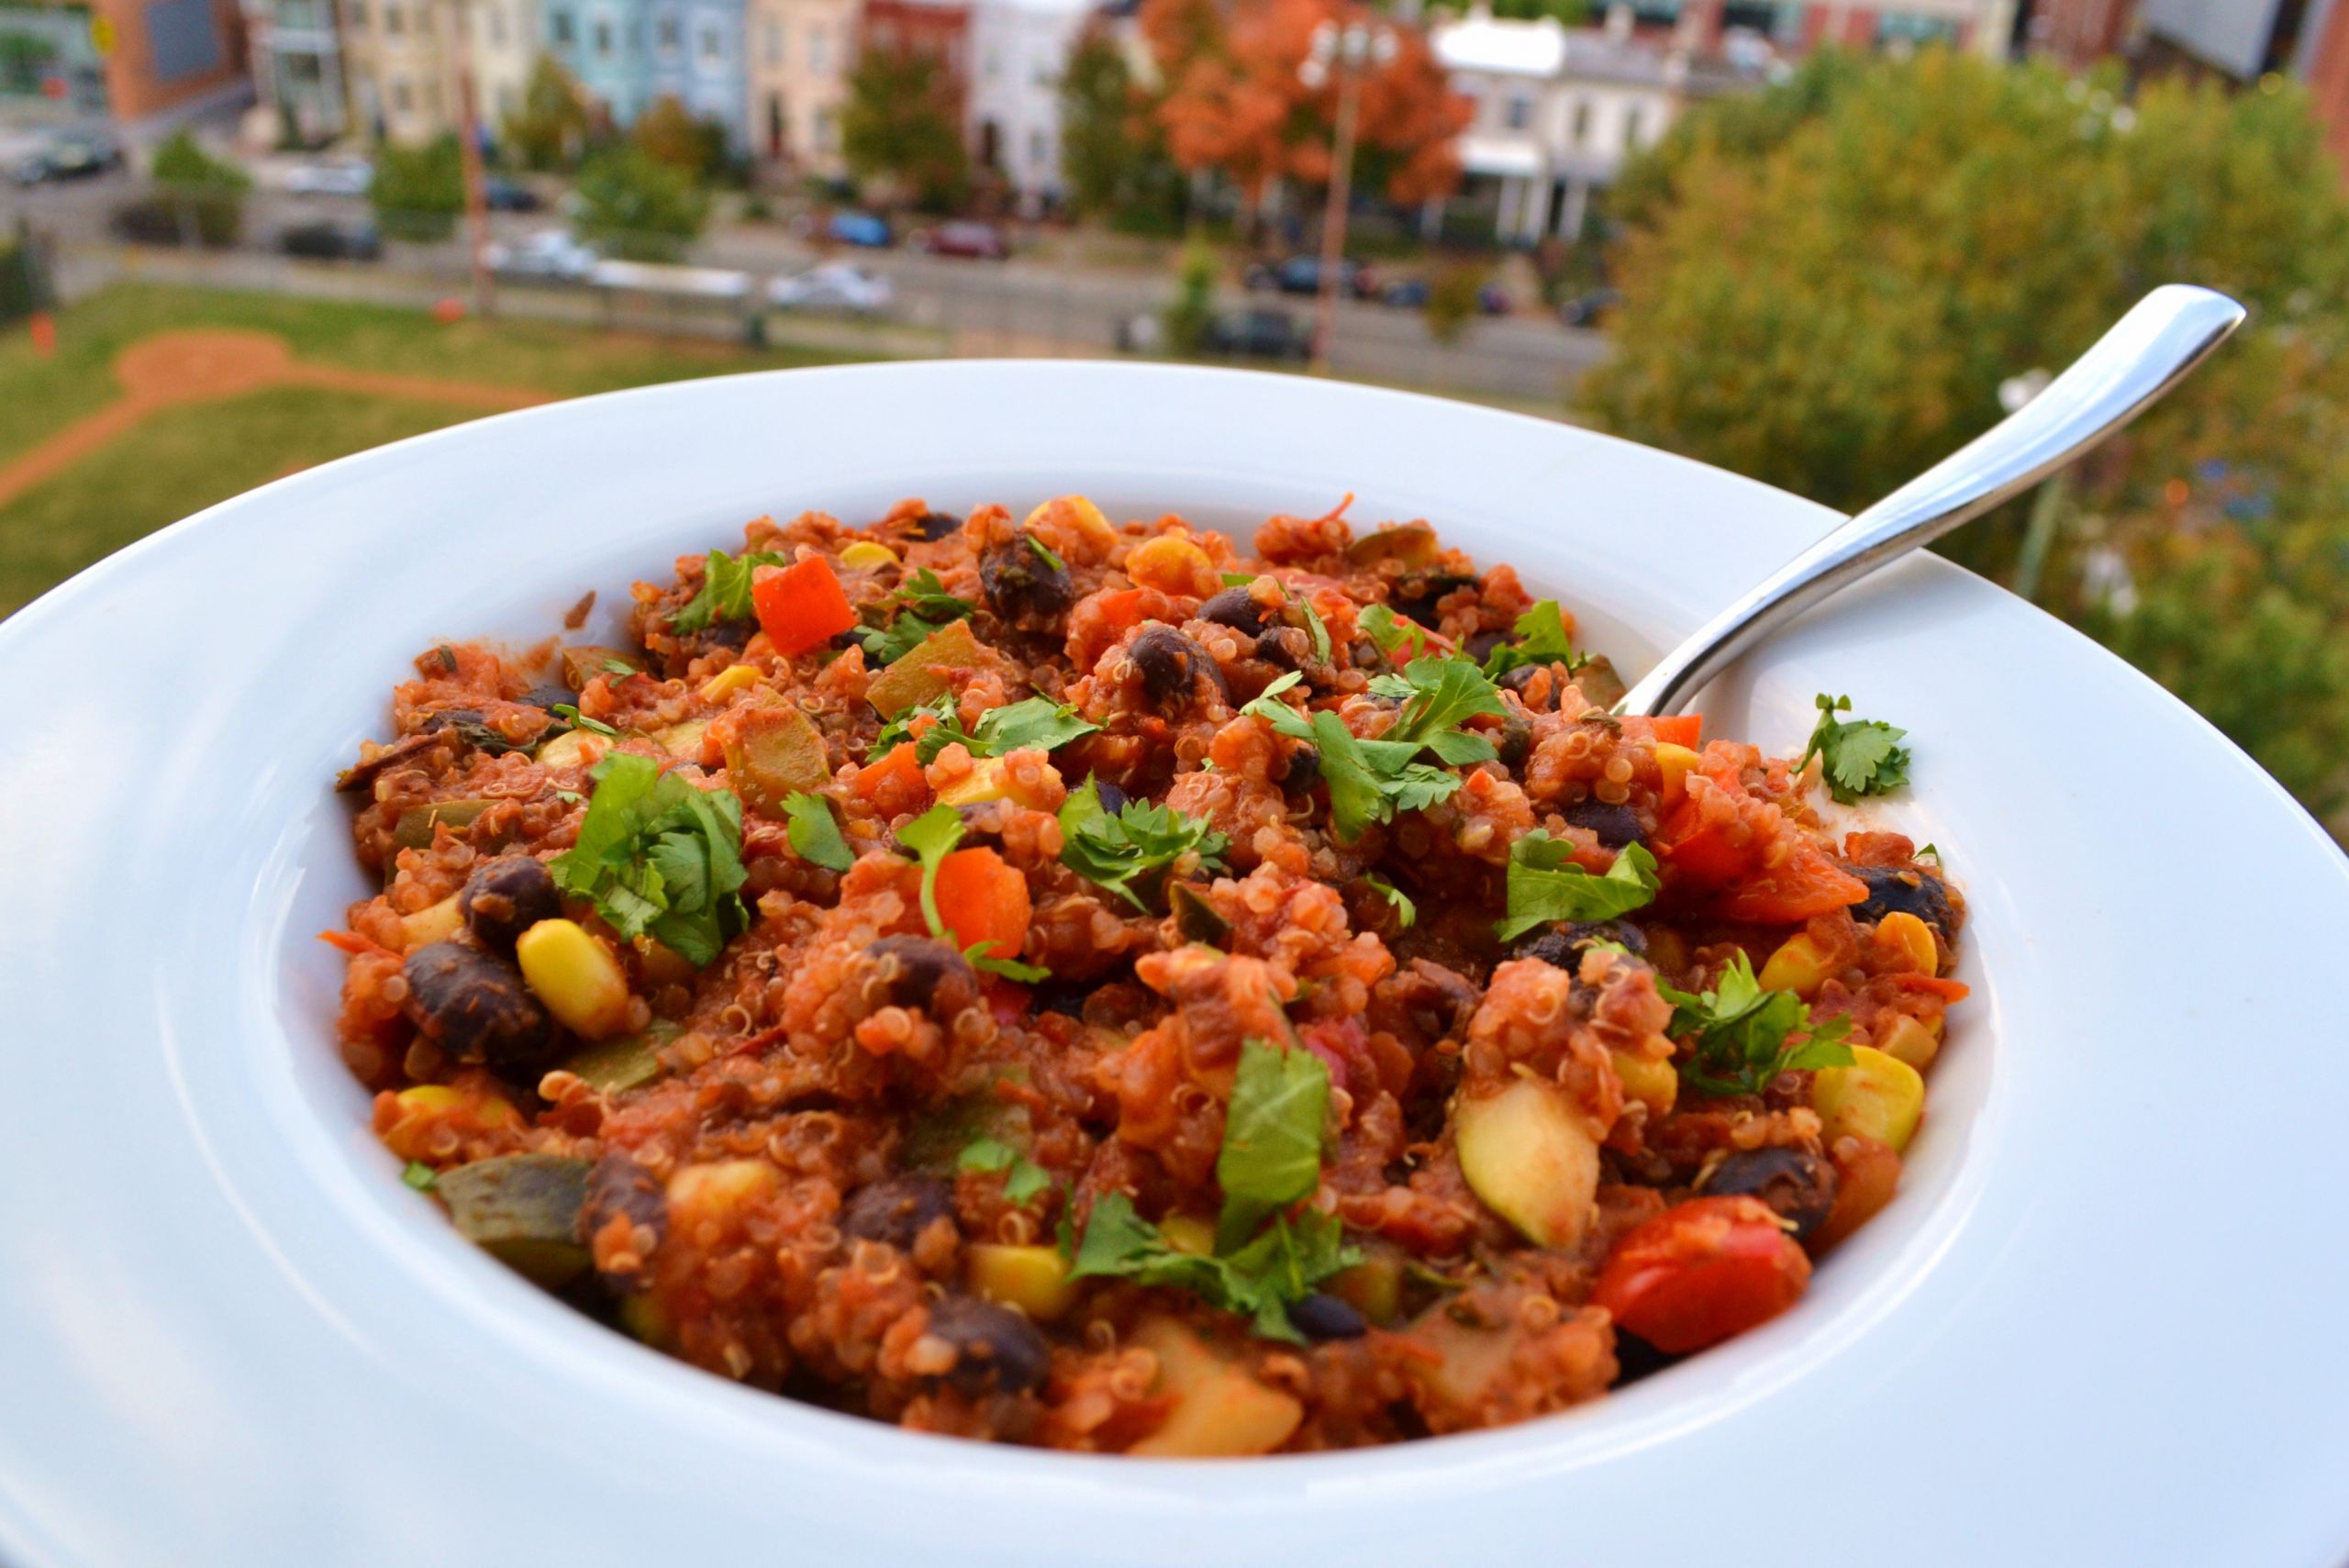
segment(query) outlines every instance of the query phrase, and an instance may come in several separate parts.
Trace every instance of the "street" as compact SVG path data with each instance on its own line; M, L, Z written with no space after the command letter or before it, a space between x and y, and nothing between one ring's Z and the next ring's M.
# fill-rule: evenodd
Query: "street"
M1163 310L1174 288L1171 276L1022 257L1003 262L951 260L899 250L818 250L770 223L716 223L693 250L695 263L741 270L763 281L828 258L851 260L889 279L896 295L888 319L881 324L794 319L784 332L793 339L879 352L1014 356L1097 355L1115 350L1119 323ZM244 243L235 250L190 253L128 248L108 232L108 216L141 190L135 177L119 172L61 183L0 189L0 228L24 218L59 245L61 288L74 295L134 271L198 284L421 304L462 288L469 273L462 242L388 245L382 263L322 265L292 261L275 251L275 236L289 224L328 217L355 219L368 215L364 201L254 189L246 202ZM1540 406L1563 406L1575 378L1605 354L1601 334L1564 327L1544 315L1476 319L1453 345L1437 344L1418 310L1341 300L1331 367L1341 376ZM519 314L594 320L599 309L575 292L504 285L499 306ZM1314 301L1226 286L1218 292L1218 309L1277 308L1309 327ZM493 237L512 240L563 223L553 212L490 215Z

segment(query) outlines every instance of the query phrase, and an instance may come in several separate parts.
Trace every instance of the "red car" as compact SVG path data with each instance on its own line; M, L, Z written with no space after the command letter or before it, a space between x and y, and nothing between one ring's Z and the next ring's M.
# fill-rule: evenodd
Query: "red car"
M992 224L974 221L951 221L912 236L907 242L912 248L941 256L996 261L1008 260L1011 250L1002 231Z

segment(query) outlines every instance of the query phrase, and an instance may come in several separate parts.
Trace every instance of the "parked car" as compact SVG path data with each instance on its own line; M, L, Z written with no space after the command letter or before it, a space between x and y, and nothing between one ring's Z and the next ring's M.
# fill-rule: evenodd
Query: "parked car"
M488 174L483 180L485 206L492 211L537 212L544 206L544 201L535 190L505 175Z
M998 261L1008 259L1010 248L1002 231L991 223L961 220L945 222L931 229L916 231L907 240L909 247L939 256Z
M493 273L512 279L559 282L583 282L601 259L599 253L562 230L551 228L537 232L516 243L494 242L485 249L485 260Z
M133 199L116 208L108 218L110 230L126 242L152 246L178 247L193 243L216 250L235 244L240 227L239 208L234 199L210 195L184 197L154 193Z
M283 174L282 186L288 195L361 197L367 195L373 178L373 163L365 158L352 156L318 158L294 165Z
M1219 313L1208 321L1202 346L1210 352L1270 359L1308 360L1311 353L1311 333L1286 311L1260 307L1236 312Z
M1620 305L1620 292L1611 288L1601 288L1566 300L1560 305L1558 313L1564 324L1575 327L1597 327Z
M316 260L373 261L382 258L382 237L372 220L323 218L291 225L279 231L278 249L286 255Z
M802 239L814 239L819 232L833 242L862 248L881 249L890 246L894 236L886 219L877 215L855 209L838 209L827 215L800 214L789 225L792 233Z
M1276 263L1251 263L1244 275L1245 285L1252 291L1274 291L1295 295L1318 295L1320 288L1320 261L1317 256L1294 256ZM1339 264L1339 287L1341 292L1356 299L1374 299L1379 296L1378 280L1373 268L1352 259L1341 259Z
M1497 317L1510 315L1514 308L1514 301L1508 294L1497 284L1486 284L1478 290L1478 308L1483 315Z
M1413 277L1398 280L1386 285L1381 295L1384 303L1391 306L1415 309L1426 306L1431 292L1431 285L1425 278Z
M52 135L39 150L20 160L10 172L16 183L24 186L93 176L120 166L123 159L118 146L109 137L98 132L63 132Z
M768 302L777 308L816 311L834 311L863 315L876 314L889 307L893 293L889 280L851 262L826 262L796 275L775 277L768 285Z

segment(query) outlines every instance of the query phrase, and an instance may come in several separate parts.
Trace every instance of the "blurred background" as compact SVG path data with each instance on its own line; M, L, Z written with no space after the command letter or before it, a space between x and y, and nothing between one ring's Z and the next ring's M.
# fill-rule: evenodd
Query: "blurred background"
M2243 745L2337 835L2349 837L2349 0L1467 0L1456 6L1302 0L0 0L0 615L153 528L303 466L494 410L632 384L750 369L898 357L1138 355L1235 362L1431 391L1615 431L1850 509L1867 503L2019 406L2152 284L2193 280L2244 299L2252 325L2179 395L2084 465L1951 542L1950 552L2132 659Z

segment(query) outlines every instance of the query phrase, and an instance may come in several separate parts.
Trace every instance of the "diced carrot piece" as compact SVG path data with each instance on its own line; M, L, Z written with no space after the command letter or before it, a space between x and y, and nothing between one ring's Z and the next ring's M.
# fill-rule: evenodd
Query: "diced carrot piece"
M1031 902L1026 877L992 848L972 848L952 851L940 862L933 892L939 917L957 946L966 950L982 941L993 943L982 956L1015 960L1022 951L1031 918Z
M1653 717L1650 722L1655 740L1660 742L1683 746L1694 750L1700 747L1703 720L1701 714Z
M855 615L829 562L818 557L810 557L781 569L763 569L752 587L752 597L758 621L778 652L787 657L818 647L856 624Z
M890 816L915 809L930 793L913 742L904 741L892 748L885 755L861 767L856 776L856 791L879 810Z

